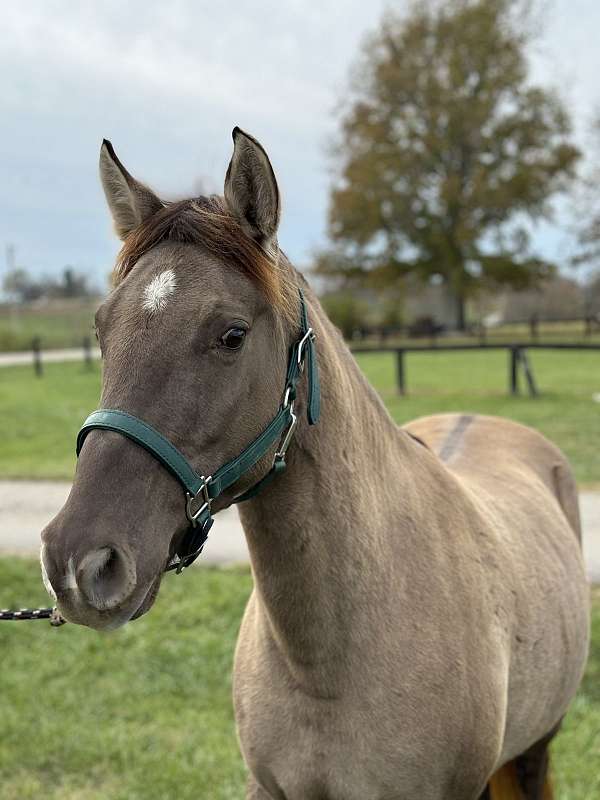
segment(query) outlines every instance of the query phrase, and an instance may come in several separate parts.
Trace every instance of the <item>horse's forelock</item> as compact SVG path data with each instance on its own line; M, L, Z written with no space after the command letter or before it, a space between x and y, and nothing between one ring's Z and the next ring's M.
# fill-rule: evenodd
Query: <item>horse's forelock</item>
M271 304L290 320L294 320L297 314L297 303L283 256L276 260L271 257L252 239L244 232L238 222L227 210L223 198L215 196L168 203L131 232L124 242L118 257L113 273L113 285L117 285L128 275L140 258L161 243L169 242L199 246L212 255L240 270L260 287Z

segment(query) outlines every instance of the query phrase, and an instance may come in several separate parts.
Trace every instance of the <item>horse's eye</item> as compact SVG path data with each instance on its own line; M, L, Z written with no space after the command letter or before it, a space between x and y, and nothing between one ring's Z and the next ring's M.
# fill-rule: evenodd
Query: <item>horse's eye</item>
M221 338L221 344L226 348L230 350L237 350L242 347L247 331L243 328L237 327L233 327L226 332Z

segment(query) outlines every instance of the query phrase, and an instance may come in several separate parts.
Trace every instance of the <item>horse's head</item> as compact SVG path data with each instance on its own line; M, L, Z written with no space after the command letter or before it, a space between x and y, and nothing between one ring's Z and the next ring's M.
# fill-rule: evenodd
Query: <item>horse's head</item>
M236 128L234 132L234 151L225 180L224 196L165 203L128 173L105 141L99 158L102 183L117 232L124 242L115 271L115 287L96 314L96 327L104 361L101 407L122 410L149 423L180 449L199 474L206 475L236 455L263 430L276 413L285 381L288 347L297 330L297 297L291 270L278 250L276 237L280 205L276 180L266 153L256 141ZM80 456L74 484L66 504L42 534L42 569L47 587L66 619L96 628L114 628L147 611L156 595L163 572L189 525L181 486L149 452L114 431L94 430L89 433ZM268 471L271 461L266 456L214 503L214 510L221 509Z

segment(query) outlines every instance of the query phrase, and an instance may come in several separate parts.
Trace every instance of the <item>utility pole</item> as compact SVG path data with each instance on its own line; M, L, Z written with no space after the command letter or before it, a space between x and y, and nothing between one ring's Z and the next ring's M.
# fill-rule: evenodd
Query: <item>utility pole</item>
M6 270L8 275L16 269L16 248L14 244L8 243L5 247ZM18 303L13 302L9 304L10 311L11 327L15 328L19 328L19 310Z

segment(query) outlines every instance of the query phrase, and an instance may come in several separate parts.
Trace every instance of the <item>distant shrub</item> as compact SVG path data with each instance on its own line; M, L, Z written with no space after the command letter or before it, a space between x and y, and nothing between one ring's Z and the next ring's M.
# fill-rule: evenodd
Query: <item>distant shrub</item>
M13 351L26 349L29 343L24 341L21 335L14 331L0 328L0 352L5 351Z
M428 337L435 336L444 331L444 326L438 324L431 316L420 316L408 327L408 333L410 337Z
M345 338L350 339L357 330L362 330L368 326L369 307L367 303L350 291L344 291L325 295L321 298L321 302L330 319L341 331Z

